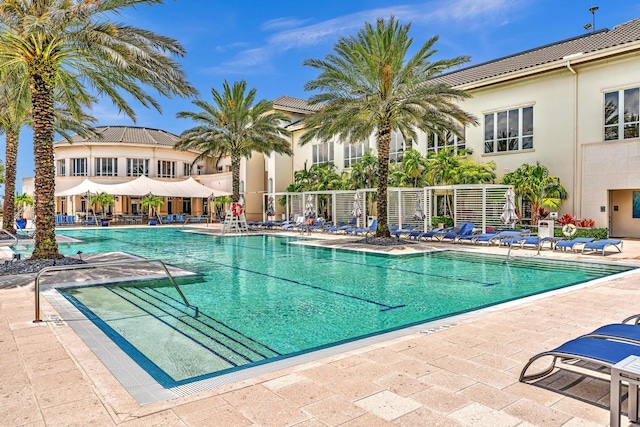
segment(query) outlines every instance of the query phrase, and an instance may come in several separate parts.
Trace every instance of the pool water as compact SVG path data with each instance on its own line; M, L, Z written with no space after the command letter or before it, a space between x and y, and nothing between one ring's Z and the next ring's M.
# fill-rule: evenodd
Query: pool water
M147 282L68 288L60 291L163 386L171 387L353 340L588 281L629 270L624 266L543 260L539 258L515 258L506 263L504 257L448 251L406 256L390 256L289 244L294 239L260 235L224 237L187 233L175 228L63 230L59 233L82 241L59 245L64 254L122 251L153 259L202 274L201 279L184 283L180 287L191 304L199 308L200 315L195 319L193 310L186 308L176 291L166 280Z

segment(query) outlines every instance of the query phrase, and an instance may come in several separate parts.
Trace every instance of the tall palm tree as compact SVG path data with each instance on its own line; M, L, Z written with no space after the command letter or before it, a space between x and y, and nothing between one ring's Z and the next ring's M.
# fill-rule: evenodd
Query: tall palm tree
M10 70L18 72L0 72L0 133L4 132L6 145L5 149L6 175L3 210L3 229L15 234L14 220L15 216L15 207L14 198L16 183L16 173L20 131L23 126L31 123L31 112L30 93L27 79L21 73L25 70L19 69ZM72 131L79 135L86 136L94 134L90 124L95 122L95 118L86 114L82 110L83 106L87 107L96 100L74 84L64 84L64 80L70 77L61 72L59 77L63 79L63 84L57 86L63 90L57 90L55 95L56 107L54 111L55 117L54 127L55 131L72 143L71 136L68 131Z
M283 124L289 122L288 116L272 111L272 102L262 100L254 104L256 97L256 89L252 88L247 93L247 81L235 81L232 88L226 80L223 83L222 93L212 87L213 104L200 99L191 102L201 110L194 112L179 112L176 117L190 119L199 125L182 132L180 141L174 147L181 150L194 149L202 152L193 162L209 157L231 156L233 201L238 203L240 196L240 159L250 157L253 152L268 154L272 152L291 155L292 151L288 138L289 132L283 128Z
M5 180L2 228L15 234L15 209L14 196L16 189L16 179L17 159L20 129L27 122L30 107L28 87L24 84L24 80L18 82L8 74L0 74L0 133L5 132Z
M306 132L301 139L302 145L316 139L327 141L336 137L340 140L354 143L362 141L375 133L377 142L378 160L378 180L377 203L378 228L376 235L380 237L390 236L387 220L387 190L389 163L389 149L392 131L399 131L406 140L417 139L416 130L441 134L447 130L455 132L462 126L476 122L474 117L460 109L455 103L467 97L466 93L431 79L452 67L468 62L467 57L429 61L436 51L433 47L439 37L433 37L420 47L412 57L406 58L414 40L408 35L411 25L402 25L392 17L386 21L380 17L374 26L370 22L354 37L341 38L334 46L334 54L325 55L325 59L307 59L303 63L320 71L320 76L304 85L306 90L319 92L310 98L310 104L324 103L321 109L305 121Z
M3 0L0 4L0 71L22 69L30 87L34 137L36 216L35 244L32 259L42 259L60 256L55 238L55 212L54 193L55 185L53 148L55 111L54 102L56 92L63 84L80 89L88 85L97 93L105 95L124 113L135 121L136 114L125 98L123 92L147 107L153 107L160 111L159 103L142 88L147 86L166 96L188 96L197 92L186 80L181 68L169 55L184 55L184 49L176 40L112 20L126 8L140 5L162 3L162 0L112 0L106 1L84 0Z

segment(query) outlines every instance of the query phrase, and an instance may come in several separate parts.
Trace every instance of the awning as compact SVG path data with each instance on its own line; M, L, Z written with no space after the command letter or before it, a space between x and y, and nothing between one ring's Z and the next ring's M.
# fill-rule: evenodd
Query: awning
M215 197L226 195L231 195L231 193L207 187L197 182L191 177L182 181L161 181L152 179L145 176L141 176L133 180L128 182L117 184L102 184L86 179L81 183L74 187L60 192L55 193L55 197L61 197L87 194L85 193L95 194L103 192L113 195L134 196L144 196L151 194L159 196L188 198L192 197L203 198L207 198L213 195Z

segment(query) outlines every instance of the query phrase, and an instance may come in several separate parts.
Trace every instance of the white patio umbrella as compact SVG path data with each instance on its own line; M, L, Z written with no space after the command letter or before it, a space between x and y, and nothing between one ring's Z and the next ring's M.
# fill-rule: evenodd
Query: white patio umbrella
M354 199L353 208L351 212L352 217L357 218L359 218L362 214L362 210L358 199L358 195L357 192L354 196Z
M313 197L309 194L307 202L305 206L304 216L308 219L314 218L315 214L315 210L313 202Z
M267 207L266 211L266 215L269 217L270 216L275 216L274 198L270 196L268 199Z
M416 220L423 221L425 218L425 216L420 195L418 195L416 203L416 205L414 217Z
M511 228L515 228L515 224L517 220L517 216L515 210L515 194L512 188L509 188L504 195L506 201L503 207L503 211L500 218L503 223Z

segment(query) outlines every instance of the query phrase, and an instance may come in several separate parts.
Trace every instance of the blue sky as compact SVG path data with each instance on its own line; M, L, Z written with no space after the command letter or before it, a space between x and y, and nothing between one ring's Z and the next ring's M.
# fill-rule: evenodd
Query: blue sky
M434 35L439 35L436 58L447 58L462 55L470 55L472 65L586 33L583 25L594 22L590 7L598 6L595 16L595 29L610 28L640 16L640 2L629 0L434 0L428 1L334 0L293 2L284 0L258 1L167 0L165 4L128 10L119 19L129 23L179 40L187 50L187 55L180 59L190 81L200 92L200 98L211 101L210 88L221 88L223 81L247 80L249 86L257 89L259 99L273 99L283 95L306 98L310 95L304 91L303 84L317 75L315 70L301 65L305 58L320 58L329 53L338 37L356 34L366 21L372 22L378 17L396 16L403 23L411 22L414 46L420 45ZM135 125L161 129L178 134L192 125L189 121L174 118L177 111L193 111L190 100L159 98L162 114L133 103L137 116ZM25 129L21 135L18 165L18 190L23 177L33 176L33 149L30 132ZM103 100L91 111L101 125L133 125L132 121L118 113L108 100ZM0 158L5 158L3 149Z

